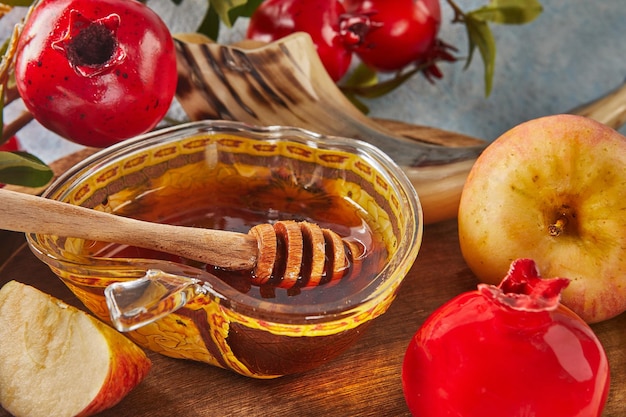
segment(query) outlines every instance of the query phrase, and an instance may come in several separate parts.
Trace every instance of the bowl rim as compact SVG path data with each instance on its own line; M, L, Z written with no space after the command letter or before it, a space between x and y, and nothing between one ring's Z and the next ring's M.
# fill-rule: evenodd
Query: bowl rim
M381 294L395 296L395 291L413 265L422 242L423 230L423 212L417 192L404 172L391 158L378 148L362 140L321 134L305 129L287 126L257 126L235 121L206 120L186 123L156 130L124 141L103 149L89 156L58 176L43 193L41 197L63 199L74 184L78 183L98 169L124 155L128 155L162 143L168 143L199 133L242 133L275 139L288 134L289 139L317 149L337 149L357 154L385 173L387 179L395 189L395 193L401 198L400 204L415 220L407 222L398 239L400 243L395 253L372 280L358 291L328 303L296 305L298 311L292 311L294 306L260 299L239 291L210 274L201 272L192 278L211 279L208 292L236 312L260 319L286 323L306 323L335 320L354 313L356 309L367 309L380 300ZM48 252L39 241L37 233L27 234L27 242L32 251L45 263L73 267L81 264L65 259L61 259ZM171 273L170 262L157 261L157 268ZM396 279L388 279L394 269L400 276ZM124 258L115 258L115 265L125 264ZM150 262L144 268L154 269L154 262ZM285 306L279 310L276 306Z

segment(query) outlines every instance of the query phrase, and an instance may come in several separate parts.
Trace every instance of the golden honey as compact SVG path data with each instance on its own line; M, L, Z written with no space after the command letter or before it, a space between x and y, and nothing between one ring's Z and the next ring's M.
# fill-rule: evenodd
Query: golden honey
M313 137L299 131L280 132L254 131L236 124L202 122L143 142L138 140L107 152L102 163L98 158L74 169L48 191L49 197L99 210L156 222L246 232L256 224L287 219L309 221L332 230L358 247L360 257L341 280L310 287L278 288L271 285L251 285L250 271L229 271L174 256L121 245L50 236L28 235L31 247L95 315L109 322L103 291L112 282L141 278L149 268L201 280L210 288L207 294L198 294L177 311L127 334L142 346L168 356L201 361L256 378L270 378L312 369L330 360L352 344L375 317L386 312L416 255L421 241L421 212L417 198L398 168L372 150L355 148L351 143Z

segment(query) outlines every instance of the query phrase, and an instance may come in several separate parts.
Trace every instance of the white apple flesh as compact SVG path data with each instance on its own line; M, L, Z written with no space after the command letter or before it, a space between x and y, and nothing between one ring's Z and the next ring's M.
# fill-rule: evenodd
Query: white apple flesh
M572 115L553 115L525 122L511 129L489 145L473 166L463 189L458 216L460 246L466 263L481 281L496 284L505 276L512 261L518 258L533 258L536 262L543 277L567 277L572 281L562 294L562 302L589 323L603 321L626 311L626 138L617 131L591 119Z
M0 289L0 403L11 415L29 417L48 416L63 417L93 415L116 404L130 392L148 373L151 363L142 350L127 338L102 322L77 309L34 288L11 280Z

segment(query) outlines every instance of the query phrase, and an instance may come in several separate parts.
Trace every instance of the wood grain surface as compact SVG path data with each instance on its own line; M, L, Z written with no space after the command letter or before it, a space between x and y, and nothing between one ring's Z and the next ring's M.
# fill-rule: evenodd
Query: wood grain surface
M416 262L403 283L399 295L387 313L377 319L354 346L337 359L311 372L272 380L253 380L201 363L173 359L149 352L153 367L148 377L119 404L101 415L114 417L234 416L410 416L403 397L400 379L402 358L407 344L413 334L430 313L447 300L464 291L474 289L477 282L461 257L455 219L426 226L423 243ZM48 268L31 254L22 234L0 231L1 250L0 284L13 279L32 285L77 306L82 307L74 296ZM626 415L625 381L626 373L625 341L626 314L593 326L608 353L612 372L612 386L604 417L620 417ZM9 416L4 410L0 410L0 417Z
M99 415L112 417L233 416L410 416L403 397L400 377L403 355L409 340L426 318L440 305L462 292L475 289L477 282L461 256L458 240L456 218L425 226L423 242L417 259L401 287L399 294L387 313L376 319L352 348L330 363L308 373L269 380L254 380L202 363L173 359L148 351L154 366L147 378L117 406ZM34 286L80 308L85 308L54 274L29 251L23 234L0 230L0 285L14 279ZM608 402L603 417L626 417L626 313L618 317L592 326L602 342L609 356L612 384ZM86 149L51 164L57 175L93 153L95 149ZM455 147L473 141L456 135L441 135L435 128L433 142ZM389 124L395 130L415 127ZM0 407L0 417L9 416Z

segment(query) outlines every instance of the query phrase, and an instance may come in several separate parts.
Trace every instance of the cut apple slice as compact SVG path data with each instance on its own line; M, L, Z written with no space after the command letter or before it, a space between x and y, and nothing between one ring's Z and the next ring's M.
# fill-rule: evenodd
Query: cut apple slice
M0 404L15 417L62 416L90 416L111 407L116 404L144 379L151 366L151 362L140 348L120 333L89 315L61 301L30 286L11 280L0 289Z

